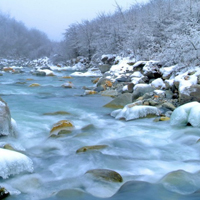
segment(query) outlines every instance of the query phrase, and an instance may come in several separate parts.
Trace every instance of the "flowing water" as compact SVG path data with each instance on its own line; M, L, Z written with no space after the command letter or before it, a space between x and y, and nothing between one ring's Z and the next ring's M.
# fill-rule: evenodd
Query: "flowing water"
M112 99L98 94L94 95L84 95L83 86L91 87L93 84L90 77L75 77L71 80L76 88L68 89L60 86L68 80L61 77L71 74L71 72L61 72L53 77L40 77L31 75L28 70L22 74L14 74L6 73L1 77L0 88L0 95L7 103L10 109L12 117L17 122L18 136L16 139L9 138L10 141L25 149L24 153L31 158L34 164L34 173L22 173L18 175L11 176L7 179L0 179L0 185L9 189L13 195L6 199L13 200L18 199L23 200L52 199L50 200L69 199L108 199L112 200L123 199L162 200L183 200L200 199L200 143L197 142L200 136L200 128L186 127L175 128L170 126L169 121L161 122L153 122L153 119L142 119L130 121L116 120L109 115L112 109L102 107ZM109 169L118 172L123 178L123 183L118 183L95 178L85 172L92 169ZM57 121L66 119L69 120L74 124L75 128L72 133L59 137L49 137L51 128ZM79 148L92 145L107 145L106 148L83 152L84 153L75 153ZM52 115L48 113L62 111L69 112L64 115ZM33 83L39 83L41 87L28 87Z

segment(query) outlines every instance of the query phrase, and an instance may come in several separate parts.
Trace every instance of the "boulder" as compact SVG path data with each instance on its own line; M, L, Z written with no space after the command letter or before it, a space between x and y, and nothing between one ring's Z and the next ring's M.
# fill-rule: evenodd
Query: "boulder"
M119 93L115 90L106 90L102 92L101 93L102 97L103 96L116 97L118 94Z
M176 108L173 104L169 102L166 102L162 104L162 108L163 107L172 111L176 109Z
M134 84L133 83L129 83L123 87L122 92L127 92L132 93L133 91Z
M105 105L104 106L104 107L117 108L122 108L126 105L132 103L132 94L128 93L123 93L125 94L122 94L117 97L110 102Z
M136 105L133 103L134 104L129 104L124 107L123 109L119 109L112 112L111 111L111 116L115 118L116 119L124 119L128 121L128 120L132 120L140 118L148 117L152 117L159 116L160 114L160 110L157 108L152 106L144 105Z
M94 170L90 170L86 172L86 174L90 174L97 178L99 178L107 181L116 182L123 182L123 180L122 176L118 173L114 171L106 169L92 169Z
M67 88L74 88L74 87L73 83L69 81L69 82L63 84L62 87Z
M181 105L189 102L196 101L200 102L200 85L193 85L189 87L186 87L183 91L179 91L179 102Z
M103 86L99 86L95 88L94 91L99 92L101 92L105 90L105 87Z
M46 73L43 71L38 71L34 74L37 76L46 76Z
M87 152L85 151L94 150L99 150L109 147L106 145L96 145L92 146L85 146L77 150L76 153Z
M134 88L132 99L135 100L140 97L147 93L153 92L154 90L155 89L151 86L147 84L137 84Z
M103 78L99 79L99 81L97 83L97 87L102 86L104 88L108 87L112 87L112 85L113 85L111 80L107 78Z
M14 120L11 119L11 116L9 108L7 105L7 103L0 98L0 136L4 135L8 136L7 135L15 136L15 130L13 125Z
M64 134L71 133L74 128L74 126L70 121L66 120L62 120L54 124L50 131L50 135L53 136L59 135L60 134Z
M191 103L187 103L176 108L172 113L170 121L170 124L174 126L185 126L189 123L191 125L195 127L200 127L200 103L196 102L189 102Z
M4 178L5 179L9 177L10 175L14 175L18 174L22 172L33 172L33 163L31 159L25 155L21 153L5 149L0 148L0 156L1 154L0 161L0 177Z
M98 67L102 74L103 73L104 73L110 70L111 66L112 65L106 64L102 65L99 65Z
M112 65L116 62L115 61L116 55L109 54L107 55L102 55L101 61L105 64Z

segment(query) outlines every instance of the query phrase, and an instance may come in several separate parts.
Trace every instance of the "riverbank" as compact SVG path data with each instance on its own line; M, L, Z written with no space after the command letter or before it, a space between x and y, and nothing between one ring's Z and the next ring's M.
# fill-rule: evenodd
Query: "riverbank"
M153 199L164 197L182 199L198 199L199 180L199 126L171 126L169 119L173 110L181 105L179 95L172 98L168 97L174 94L172 89L166 89L161 83L161 87L156 87L160 82L165 84L181 76L180 83L185 86L198 76L198 70L194 71L185 79L182 71L176 73L177 68L173 68L171 76L164 80L164 73L155 76L155 72L163 70L167 67L160 66L160 62L150 61L135 62L132 58L110 57L113 63L108 62L104 55L102 63L88 68L86 64L80 63L72 66L52 65L49 61L40 65L35 62L35 66L2 66L2 72L0 88L1 96L8 104L1 103L2 108L11 112L6 112L5 119L8 123L8 130L17 130L12 135L6 132L7 136L1 136L0 146L4 153L5 157L0 159L2 170L1 187L6 188L5 195L7 191L12 195L6 198L12 200L17 199L28 200L43 199L102 199L128 199L132 196L148 200L150 195ZM152 69L156 68L156 70L149 70L148 65ZM138 186L140 190L134 191ZM138 114L133 116L136 110ZM12 156L8 153L12 150ZM149 72L153 73L150 77ZM77 67L77 71L73 71ZM178 88L178 92L182 87Z

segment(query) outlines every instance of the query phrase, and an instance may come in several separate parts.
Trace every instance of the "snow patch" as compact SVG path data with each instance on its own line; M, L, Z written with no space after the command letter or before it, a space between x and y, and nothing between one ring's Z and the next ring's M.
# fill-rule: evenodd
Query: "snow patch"
M111 111L111 116L115 118L115 119L119 119L123 118L128 121L129 120L131 120L146 117L148 115L160 115L160 112L158 108L150 106L145 106L141 105L137 106L132 106L132 104L127 104L123 109L119 109L112 112Z
M185 104L181 106L180 106L173 111L171 116L170 123L173 126L183 126L187 125L188 121L192 126L196 127L200 127L200 104L197 102L192 102Z
M5 179L7 178L11 175L15 175L25 171L29 172L33 172L33 163L31 159L24 155L20 153L9 150L3 149L0 148L0 176Z

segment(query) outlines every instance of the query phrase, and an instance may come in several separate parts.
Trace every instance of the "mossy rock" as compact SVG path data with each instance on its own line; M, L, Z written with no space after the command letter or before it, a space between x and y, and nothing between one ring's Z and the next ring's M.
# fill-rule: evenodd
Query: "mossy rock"
M1 187L0 188L0 199L4 199L10 195L10 194L5 188Z
M32 83L34 84L29 85L29 87L39 87L41 85L37 83Z
M71 132L74 128L74 126L70 121L66 120L62 120L54 124L50 132L50 135L53 136L61 134L71 133Z
M61 78L66 79L72 79L74 77L68 76L64 76Z
M99 178L107 181L116 182L123 182L123 180L122 176L118 173L112 170L104 169L92 169L94 170L90 170L86 172L86 174L90 174L97 178Z
M97 94L97 91L91 90L85 90L85 94L84 92L85 95L90 95Z
M70 113L65 111L55 111L57 112L47 113L42 114L45 115L54 116L57 115L70 115Z
M165 121L169 121L171 119L168 117L157 117L159 118L155 118L154 121L154 122Z
M2 147L5 149L15 151L15 150L10 144L6 144Z
M108 147L108 145L96 145L92 146L85 146L77 150L76 153L81 153L82 151L82 153L87 151L90 150L100 150Z

